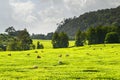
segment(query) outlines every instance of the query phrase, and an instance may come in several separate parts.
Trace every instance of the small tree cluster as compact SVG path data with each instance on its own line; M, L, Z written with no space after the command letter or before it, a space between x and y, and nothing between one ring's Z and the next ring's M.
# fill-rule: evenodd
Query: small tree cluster
M41 44L40 44L39 40L37 43L37 49L43 49L45 47Z
M18 50L30 50L31 49L32 39L31 39L29 34L27 30L26 29L17 31L12 27L10 27L6 29L6 32L8 32L8 35L14 38L10 40L9 41L7 45L7 50L15 51Z
M68 42L69 39L67 35L68 34L63 33L65 32L58 33L56 32L53 34L52 41L53 48L65 48L69 46L69 40Z

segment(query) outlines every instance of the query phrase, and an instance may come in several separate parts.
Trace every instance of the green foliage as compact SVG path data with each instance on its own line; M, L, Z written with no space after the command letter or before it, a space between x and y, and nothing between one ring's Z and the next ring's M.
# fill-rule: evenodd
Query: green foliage
M0 44L0 51L6 51L6 45Z
M32 39L31 39L29 34L25 28L24 30L20 31L19 35L17 37L21 44L21 49L24 50L29 50L30 48L31 43L32 45Z
M96 33L96 43L100 44L103 43L104 43L105 36L107 32L104 30L103 26L99 26L95 28L96 32L95 35Z
M118 43L119 41L119 35L115 32L109 32L111 33L107 33L105 39L105 43Z
M13 40L13 37L9 35L5 34L0 34L0 47L1 51L6 51L7 46L10 41Z
M30 45L30 50L33 50L37 47L33 44Z
M96 37L96 33L95 29L96 28L90 27L87 32L87 36L88 38L89 44L95 44L97 40Z
M37 43L37 49L43 49L45 47L41 44L40 44L39 40Z
M52 40L53 49L54 48L59 48L60 43L59 40L60 40L59 35L56 31L53 35Z
M19 30L17 31L13 28L15 27L10 27L5 30L5 31L9 33L7 34L0 34L0 47L2 50L6 50L7 47L7 50L13 51L22 50L28 50L33 49L33 47L31 48L32 43L32 39L31 39L29 34L26 29L22 30Z
M103 26L99 26L94 28L93 27L89 28L86 32L87 34L87 38L89 42L89 44L99 44L104 43L105 38L107 33L114 32L115 32L119 35L117 36L120 37L119 30L120 29L116 26L111 26L107 27Z
M7 51L18 51L19 50L20 52L21 48L21 44L18 40L14 39L15 40L10 41L8 45L7 46Z
M60 43L59 46L61 48L67 48L69 45L69 39L67 35L63 32L62 31L59 35L60 38L59 43Z
M59 34L56 32L53 34L52 41L53 48L65 48L69 46L69 41L67 40L69 40L67 35L63 32L62 32Z
M4 31L8 33L8 35L12 36L16 35L14 33L16 32L15 28L13 26L9 27Z
M83 37L81 32L82 31L78 30L75 37L75 46L83 46L83 41L82 37Z

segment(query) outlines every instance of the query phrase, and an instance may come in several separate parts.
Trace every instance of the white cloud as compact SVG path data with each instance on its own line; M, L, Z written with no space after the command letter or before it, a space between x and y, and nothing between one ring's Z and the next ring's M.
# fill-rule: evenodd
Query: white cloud
M19 1L21 0L10 0L10 5L12 6L13 10L13 15L12 15L15 20L24 22L29 23L34 22L34 20L38 19L34 16L33 12L35 7L33 6L35 6L31 1L23 2Z
M49 7L51 8L48 8L44 10L43 10L38 13L40 17L43 21L47 21L45 20L48 19L46 20L51 19L51 21L55 19L57 19L55 20L62 18L60 17L64 16L63 11L62 9L57 9L53 7Z
M96 10L101 9L109 8L114 7L118 7L116 6L120 5L120 0L64 0L64 4L69 11L70 13L71 11L73 17L73 15L78 16L79 16L79 15L84 13L87 12Z
M86 2L86 0L73 0L75 1L71 0L64 0L64 1L68 7L73 8L71 7L76 8L80 8L84 6Z
M74 15L79 15L81 13L79 13L81 9L85 6L87 1L85 0L64 0L64 4L67 9Z

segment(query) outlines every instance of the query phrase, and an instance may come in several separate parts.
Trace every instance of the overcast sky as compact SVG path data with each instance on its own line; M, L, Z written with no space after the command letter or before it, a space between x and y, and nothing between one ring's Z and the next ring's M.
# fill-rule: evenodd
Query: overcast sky
M57 26L56 24L60 22L65 18L74 17L74 16L78 16L86 12L87 12L100 9L111 8L118 7L116 6L120 5L120 0L0 0L0 33L5 31L6 28L12 26L14 26L16 30L21 29L27 28L27 30L31 33L41 33L45 34L49 32L56 31L54 30L58 27Z

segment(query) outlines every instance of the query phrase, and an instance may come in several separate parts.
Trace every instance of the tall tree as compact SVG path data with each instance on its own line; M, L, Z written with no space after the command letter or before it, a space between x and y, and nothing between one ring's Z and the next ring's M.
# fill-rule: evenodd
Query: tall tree
M97 34L96 36L96 32L95 28L91 27L90 27L87 32L87 36L89 44L95 44L97 41L97 37L96 39Z
M83 33L79 30L78 30L75 36L75 46L83 46L83 43L82 40L83 42L82 37L81 33Z
M69 40L67 35L63 32L60 33L60 34L56 32L53 34L52 41L53 48L65 48L69 46Z
M32 44L32 39L31 39L29 34L25 28L24 30L20 31L18 35L19 36L17 36L21 43L22 50L29 50L30 48L30 44Z
M55 32L52 37L52 42L53 48L59 48L59 43L60 45L59 40L60 38L58 33L56 32Z
M95 28L96 32L96 43L104 43L105 35L106 37L106 32L103 28L102 26L99 26Z
M16 31L14 27L12 26L10 27L9 27L4 31L7 32L10 36L14 36L14 34Z
M68 34L66 34L63 32L62 31L59 35L60 39L59 41L60 41L59 47L62 48L67 48L69 45L69 39L67 35Z

